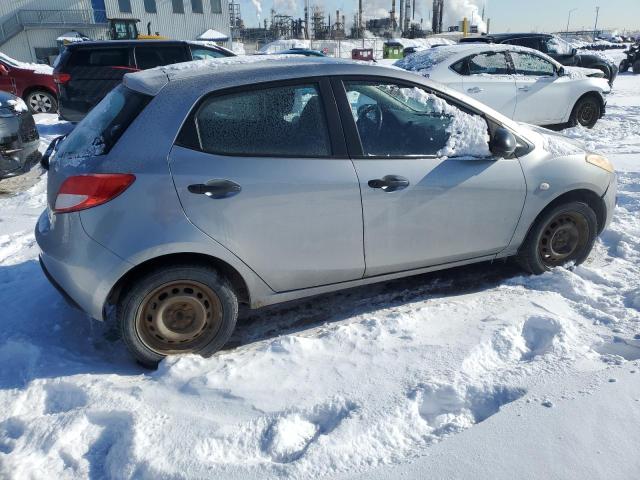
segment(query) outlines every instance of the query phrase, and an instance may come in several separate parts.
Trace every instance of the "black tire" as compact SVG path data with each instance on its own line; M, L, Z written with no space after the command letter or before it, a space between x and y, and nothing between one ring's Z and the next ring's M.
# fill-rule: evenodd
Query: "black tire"
M229 281L212 268L187 264L170 266L144 275L136 279L131 288L126 289L117 306L119 331L126 345L138 362L145 366L155 368L162 359L169 355L183 353L195 353L206 357L212 355L224 346L234 330L238 314L238 302L237 297Z
M579 125L589 129L593 128L601 116L602 110L601 103L595 95L590 94L580 98L574 107L570 119L570 125L575 126Z
M45 90L32 90L25 95L24 100L32 114L45 113L56 113L58 109L57 98L52 94Z
M640 60L636 60L633 64L633 73L637 75L638 74L640 74Z
M538 218L532 227L519 251L517 259L519 264L527 271L534 274L541 274L559 266L572 262L578 265L584 262L588 257L593 247L598 231L597 217L593 209L583 202L570 202L551 209Z

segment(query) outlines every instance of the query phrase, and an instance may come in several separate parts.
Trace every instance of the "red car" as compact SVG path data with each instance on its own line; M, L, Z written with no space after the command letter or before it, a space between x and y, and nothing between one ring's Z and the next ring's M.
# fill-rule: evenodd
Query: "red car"
M52 68L47 65L26 63L20 62L0 53L0 90L9 92L23 99L32 113L56 113L58 108L57 97L57 87L54 81Z

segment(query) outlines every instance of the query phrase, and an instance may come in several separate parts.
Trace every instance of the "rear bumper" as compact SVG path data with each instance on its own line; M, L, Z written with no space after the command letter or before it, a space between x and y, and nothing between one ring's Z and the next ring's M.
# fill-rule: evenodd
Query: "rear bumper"
M54 287L59 290L71 305L83 311L96 320L104 320L103 308L112 288L123 272L129 268L129 264L89 237L82 227L79 214L75 213L49 216L46 210L40 217L35 230L36 240L41 250L40 261L43 271Z

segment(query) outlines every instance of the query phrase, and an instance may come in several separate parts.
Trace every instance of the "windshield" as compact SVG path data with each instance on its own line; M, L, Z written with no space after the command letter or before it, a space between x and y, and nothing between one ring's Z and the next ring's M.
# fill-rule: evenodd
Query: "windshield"
M1 61L6 64L13 67L20 68L20 63L12 58L0 53L0 61Z
M106 154L113 146L128 127L149 102L152 97L137 92L120 85L112 91L99 103L89 113L76 127L62 143L56 155L58 161Z

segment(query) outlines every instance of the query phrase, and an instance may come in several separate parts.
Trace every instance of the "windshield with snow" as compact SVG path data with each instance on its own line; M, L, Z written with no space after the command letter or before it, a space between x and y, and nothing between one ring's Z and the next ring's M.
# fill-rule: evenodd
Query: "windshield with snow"
M110 150L131 123L144 108L152 97L139 93L120 85L113 90L97 105L93 108L85 118L62 143L56 155L58 161L91 156L104 155Z

